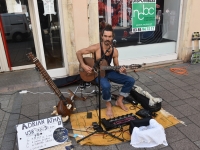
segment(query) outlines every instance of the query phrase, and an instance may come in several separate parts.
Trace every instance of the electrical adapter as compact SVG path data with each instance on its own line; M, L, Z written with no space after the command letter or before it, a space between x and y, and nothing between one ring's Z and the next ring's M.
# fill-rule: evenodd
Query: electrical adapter
M27 93L27 90L23 90L18 93L23 94Z

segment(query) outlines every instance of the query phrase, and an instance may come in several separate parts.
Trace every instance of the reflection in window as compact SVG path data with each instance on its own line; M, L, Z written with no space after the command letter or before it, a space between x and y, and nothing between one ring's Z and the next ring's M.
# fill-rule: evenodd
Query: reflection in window
M28 5L28 0L17 0L13 0L12 2L9 0L2 0L4 1L0 1L0 15L3 26L4 35L6 40L7 45L11 63L11 67L21 66L26 65L32 64L32 62L27 58L26 54L32 51L35 55L35 48L32 33L31 22L29 10Z
M103 29L106 23L111 24L113 27L115 35L114 39L117 41L116 46L119 47L127 46L132 45L138 45L139 37L139 33L137 32L132 32L132 0L98 0L99 12L99 25L100 31ZM166 0L157 0L156 3L156 27L155 31L140 32L140 35L142 44L160 43L163 42L173 41L177 40L175 39L164 38L163 36L167 31L168 29L163 29L163 16L164 16L168 17L169 13L167 14L163 13L164 7L164 1ZM169 19L170 22L168 22L165 24L172 24L172 19ZM170 15L176 16L172 13ZM165 28L166 28L167 25L165 25ZM176 20L178 21L177 17Z

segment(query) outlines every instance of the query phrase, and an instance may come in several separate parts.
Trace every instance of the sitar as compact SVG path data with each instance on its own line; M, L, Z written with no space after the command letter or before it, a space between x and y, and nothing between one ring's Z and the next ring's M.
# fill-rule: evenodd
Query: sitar
M89 82L95 79L98 75L97 71L95 71L94 67L95 63L94 59L90 57L84 57L83 59L84 63L92 68L93 68L91 73L88 73L84 71L84 70L81 66L80 64L79 69L79 71L81 79L87 82ZM125 65L119 66L108 66L107 62L104 58L100 63L100 76L103 77L105 76L105 71L108 70L117 70L121 68L122 67L128 68L131 69L137 69L142 67L142 65L138 64ZM143 65L145 65L144 63Z
M43 80L44 78L51 89L52 89L55 94L59 97L60 101L58 102L57 109L58 114L62 116L63 117L70 116L71 113L74 107L73 108L73 104L71 100L69 99L71 98L65 98L63 94L60 91L51 78L38 59L31 53L31 52L27 54L28 58L33 61L33 62L36 66L43 78Z

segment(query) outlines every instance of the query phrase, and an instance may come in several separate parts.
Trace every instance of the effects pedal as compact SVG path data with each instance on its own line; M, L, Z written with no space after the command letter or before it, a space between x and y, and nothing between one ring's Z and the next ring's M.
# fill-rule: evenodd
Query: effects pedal
M103 131L103 128L98 124L96 123L98 122L92 122L92 125L94 130L99 132Z
M124 98L125 101L132 104L132 105L136 105L134 106L138 105L138 103L133 97L129 95L128 97Z

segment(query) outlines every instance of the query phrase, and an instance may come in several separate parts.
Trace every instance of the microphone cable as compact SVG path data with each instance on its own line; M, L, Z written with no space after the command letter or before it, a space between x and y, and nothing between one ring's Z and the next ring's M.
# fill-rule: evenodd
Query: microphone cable
M133 72L137 75L138 78L134 81L138 81L140 78L140 76L138 75L136 70L134 68ZM140 67L137 68L141 68L141 67L146 65L146 63L144 63L138 66ZM133 77L132 74L131 76Z
M12 95L18 92L22 91L23 90L20 90L16 91L10 94L4 94L0 93L0 95Z
M18 114L23 116L33 121L34 121L34 120L27 116L20 113L15 113L6 111L1 108L1 102L0 104L0 110L1 110L7 113L12 114Z
M0 104L0 110L1 110L6 113L13 114L18 114L23 116L33 121L34 121L34 120L27 116L20 113L17 113L9 112L1 108L1 102ZM12 95L18 92L22 92L22 90L17 90L19 91L16 91L10 94L1 94L0 92L0 95Z
M134 80L137 81L141 78L140 77L137 73L135 69L133 72L137 75L137 79ZM133 76L132 75L132 77L133 77Z

